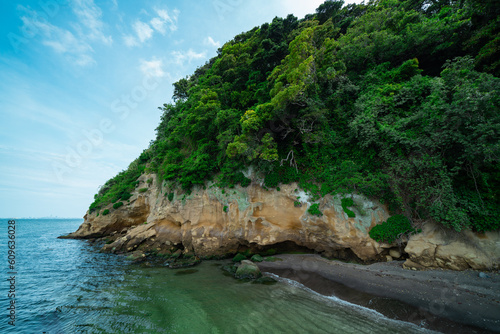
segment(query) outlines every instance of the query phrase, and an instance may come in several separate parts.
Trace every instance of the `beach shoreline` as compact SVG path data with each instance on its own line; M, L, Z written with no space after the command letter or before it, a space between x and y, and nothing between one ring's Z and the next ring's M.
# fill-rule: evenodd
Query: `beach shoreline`
M277 257L283 261L257 263L262 272L269 272L284 278L292 279L323 295L334 296L352 303L373 309L390 318L411 322L423 327L445 333L494 333L500 331L500 275L498 271L479 274L480 272L471 270L465 271L437 270L416 271L404 269L401 261L383 262L366 265L355 264L326 259L314 254L284 254Z

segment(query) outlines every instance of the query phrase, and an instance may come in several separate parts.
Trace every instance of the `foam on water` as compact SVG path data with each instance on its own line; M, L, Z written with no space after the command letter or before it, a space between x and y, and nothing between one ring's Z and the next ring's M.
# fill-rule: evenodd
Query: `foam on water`
M319 293L313 290L299 282L288 278L281 277L273 273L265 272L264 274L273 278L278 281L303 290L311 294L311 298L314 298L322 302L326 302L330 301L334 303L353 310L353 312L360 312L369 317L374 321L378 322L382 320L384 321L391 322L399 326L407 326L412 327L416 330L423 333L438 333L438 332L418 326L412 323L405 322L400 320L394 319L389 318L377 311L363 306L351 303L347 301L341 299L335 296L327 296Z

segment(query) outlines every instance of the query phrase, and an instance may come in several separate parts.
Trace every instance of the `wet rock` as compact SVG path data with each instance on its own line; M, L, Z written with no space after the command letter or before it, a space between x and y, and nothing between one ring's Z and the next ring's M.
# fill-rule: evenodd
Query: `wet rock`
M251 283L259 284L270 285L277 283L277 281L270 277L264 276L259 278L258 278Z
M243 260L239 266L238 267L235 274L236 278L245 279L254 279L258 278L262 276L260 270L256 264L248 260Z
M182 255L182 250L178 249L176 251L171 254L171 258L177 259L178 258Z
M256 262L262 262L264 259L258 254L256 254L251 257L251 261Z
M236 265L226 264L221 267L222 270L232 275L233 277L236 273L236 271L238 267Z
M168 267L172 269L185 268L194 266L202 262L201 261L198 257L193 257L191 258L187 258L177 259L169 263Z
M132 260L135 262L141 262L146 260L146 256L143 252L139 251L135 251L131 253L127 256L127 259Z

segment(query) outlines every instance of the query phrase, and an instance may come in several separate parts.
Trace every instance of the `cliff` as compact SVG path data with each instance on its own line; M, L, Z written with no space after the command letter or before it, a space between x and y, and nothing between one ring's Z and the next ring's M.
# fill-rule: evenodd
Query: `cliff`
M387 244L379 243L369 237L368 233L371 228L389 217L387 209L381 204L362 196L354 195L356 217L348 218L341 205L339 198L328 195L319 200L322 216L309 214L307 195L298 189L296 184L283 185L279 190L266 190L254 181L246 188L238 186L231 189L223 189L208 185L206 189L196 188L188 195L177 194L170 200L156 176L144 174L139 178L140 184L149 186L147 191L135 191L127 203L116 209L108 206L109 214L86 213L84 222L77 231L66 236L70 238L97 238L106 237L108 241L103 250L118 253L132 252L137 250L171 254L180 251L202 257L221 256L243 251L262 252L271 249L279 251L312 251L331 257L362 262L389 261L395 258L407 258L405 266L412 269L433 268L439 267L460 270L470 268L484 270L500 268L500 232L490 232L480 234L469 232L458 235L448 235L432 224L424 225L423 232L410 237L407 245ZM297 196L302 200L299 206L296 202Z

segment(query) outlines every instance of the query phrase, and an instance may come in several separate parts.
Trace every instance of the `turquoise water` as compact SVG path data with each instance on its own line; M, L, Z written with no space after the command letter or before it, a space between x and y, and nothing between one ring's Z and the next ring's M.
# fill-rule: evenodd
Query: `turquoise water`
M223 275L219 267L222 262L207 262L188 270L173 270L162 267L150 267L131 263L123 257L99 252L99 247L88 241L57 239L57 236L74 231L83 220L16 220L16 316L15 327L8 324L8 297L7 220L0 220L0 265L2 269L0 288L0 333L222 333L420 333L426 331L411 324L388 319L373 311L349 304L332 297L321 296L291 281L281 280L277 284L268 286L241 282Z

